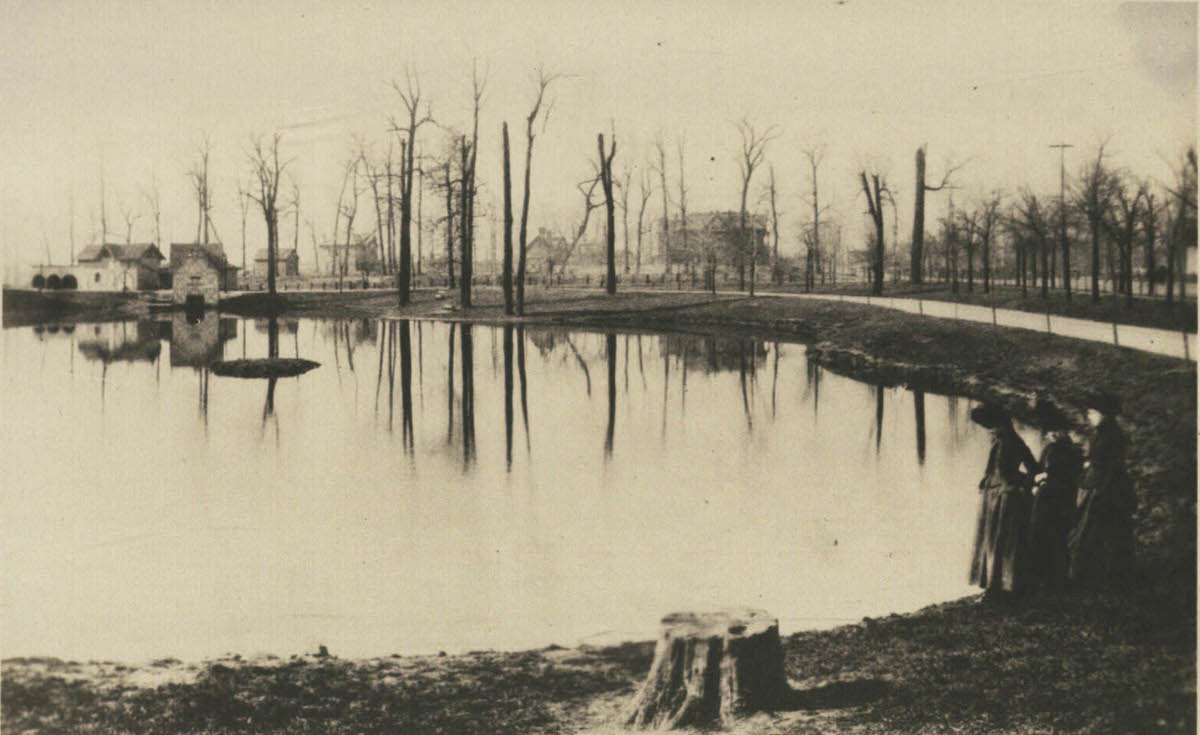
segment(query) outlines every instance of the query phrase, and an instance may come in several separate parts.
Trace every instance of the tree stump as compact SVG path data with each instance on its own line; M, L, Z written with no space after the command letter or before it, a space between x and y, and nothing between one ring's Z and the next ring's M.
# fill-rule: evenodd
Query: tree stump
M784 672L782 651L777 619L762 610L738 609L711 613L680 612L668 615L662 619L663 628L647 679L624 714L626 724L633 727L668 729L728 722L732 719L752 712L772 709L784 703L790 691Z

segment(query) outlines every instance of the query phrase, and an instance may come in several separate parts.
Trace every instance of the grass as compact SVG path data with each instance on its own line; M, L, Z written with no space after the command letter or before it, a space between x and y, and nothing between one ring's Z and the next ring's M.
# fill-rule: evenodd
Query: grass
M1033 396L1045 393L1080 426L1089 393L1104 389L1123 396L1122 425L1130 438L1129 465L1137 490L1138 584L1118 594L1048 596L1005 607L982 606L973 598L827 631L797 633L784 640L788 678L811 695L805 709L749 719L743 732L1088 732L1194 732L1196 720L1196 364L1185 361L1024 330L994 328L844 303L775 298L708 298L685 294L647 293L569 299L561 293L534 291L526 321L598 328L712 332L807 343L812 360L858 378L1001 402L1034 425ZM584 649L345 661L322 656L273 662L226 660L196 665L186 681L137 685L139 669L112 674L73 673L71 664L13 660L3 662L4 730L53 732L573 732L607 723L650 665L650 645L632 644L614 649ZM445 310L445 302L424 291L412 307L358 300L349 309L387 316L465 316L486 321L506 321L494 293L480 293L481 306L466 312ZM303 313L343 316L335 299L308 301ZM841 691L870 692L856 699L827 695Z

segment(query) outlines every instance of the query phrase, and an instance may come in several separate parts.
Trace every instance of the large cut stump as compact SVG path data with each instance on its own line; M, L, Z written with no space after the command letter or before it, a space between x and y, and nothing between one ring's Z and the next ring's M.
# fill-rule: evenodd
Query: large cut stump
M777 619L762 610L739 609L712 613L679 612L668 615L662 620L663 627L647 679L625 712L625 722L629 726L668 729L725 722L751 712L773 709L785 702L790 689L786 681Z

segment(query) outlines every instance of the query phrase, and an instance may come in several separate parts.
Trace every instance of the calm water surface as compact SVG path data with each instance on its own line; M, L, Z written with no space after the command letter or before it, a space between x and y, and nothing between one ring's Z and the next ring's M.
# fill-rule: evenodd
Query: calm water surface
M968 401L858 383L807 362L803 346L733 339L377 321L219 319L213 313L196 325L179 315L155 321L3 329L3 654L134 660L162 656L194 658L232 652L310 653L322 644L345 656L576 644L652 636L661 615L675 609L750 604L777 614L785 631L827 626L967 595L967 560L989 436L967 419ZM274 381L215 377L202 366L213 359L265 355L277 353L323 363L307 375ZM1021 430L1036 452L1041 439Z

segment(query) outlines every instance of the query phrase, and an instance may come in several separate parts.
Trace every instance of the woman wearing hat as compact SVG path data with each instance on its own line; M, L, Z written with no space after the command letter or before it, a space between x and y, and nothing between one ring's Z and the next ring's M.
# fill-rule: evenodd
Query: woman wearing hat
M996 405L984 404L973 409L970 414L973 421L991 431L992 441L985 474L979 485L982 495L969 581L985 589L985 599L996 600L1010 593L1020 593L1028 588L1028 529L1031 505L1030 478L1039 468L1029 448L1014 430L1009 416Z
M1088 463L1083 479L1080 497L1079 520L1069 539L1071 579L1082 586L1096 588L1108 587L1128 573L1133 559L1133 514L1136 508L1136 495L1126 468L1125 458L1127 440L1116 419L1120 403L1110 393L1094 396L1087 416L1094 429L1087 448Z
M1030 526L1030 552L1029 567L1032 587L1060 591L1068 580L1068 536L1075 523L1076 496L1083 467L1083 452L1068 434L1069 421L1065 414L1044 397L1039 396L1035 409L1040 426L1049 438L1040 458L1042 473L1036 476Z
M971 584L985 588L984 599L997 600L1009 593L1024 592L1028 586L1028 528L1030 524L1031 476L1040 470L1033 454L1013 428L1013 420L998 406L985 404L972 408L971 417L972 421L991 431L991 451L988 455L988 468L978 486L983 495L979 505L979 519L971 564Z

